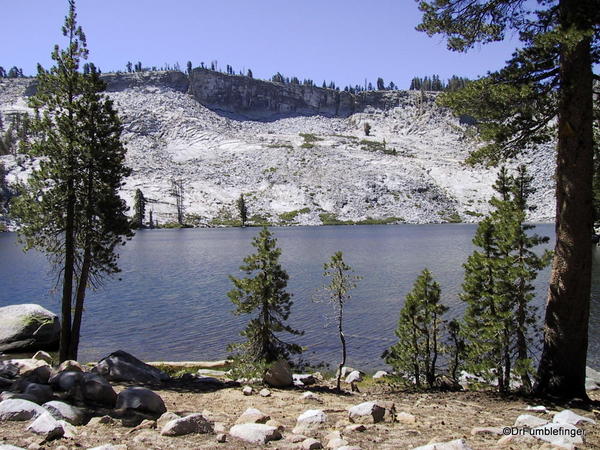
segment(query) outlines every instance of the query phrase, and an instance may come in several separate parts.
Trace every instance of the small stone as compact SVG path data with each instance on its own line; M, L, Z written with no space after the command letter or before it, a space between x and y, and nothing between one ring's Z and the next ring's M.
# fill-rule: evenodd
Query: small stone
M298 434L310 434L323 427L327 420L327 415L321 410L307 410L300 415L297 419L296 427L294 428L293 433Z
M215 439L217 443L225 443L227 440L227 435L224 433L221 433L217 434Z
M263 424L270 420L270 417L259 410L255 408L249 408L237 419L236 424L249 423L261 423Z
M321 443L321 442L316 439L312 438L308 438L303 441L302 440L301 447L299 447L303 450L311 450L322 449L323 447Z
M470 434L475 436L476 435L501 435L503 434L503 430L502 428L494 427L476 427L471 430Z
M312 402L310 401L318 402L322 402L321 398L316 394L312 392L308 391L302 394L301 399L306 402Z
M549 413L549 410L544 406L543 405L535 406L528 405L525 409L525 410L529 411L545 413Z
M302 442L307 439L307 436L302 435L298 434L291 434L286 437L285 440L291 443L298 443Z
M328 442L326 448L337 449L348 445L347 441L341 438L337 438L329 441Z
M397 422L405 424L415 424L416 422L416 417L413 415L405 412L401 412L396 414L395 418Z
M161 435L168 436L179 436L192 433L213 433L213 422L209 421L200 413L196 413L185 417L173 420L164 425L161 431Z
M345 427L345 430L351 432L362 432L366 431L367 427L365 425L361 424L352 424Z
M44 351L37 351L32 357L32 359L44 361L48 363L48 364L52 364L53 360L53 359L50 354Z
M385 371L380 370L375 373L372 378L375 379L380 379L388 376L389 374Z
M157 420L157 428L162 429L166 423L171 422L169 421L175 420L180 418L182 417L172 412L166 412L160 416Z
M592 424L596 424L596 421L587 417L579 415L570 410L563 410L555 415L553 418L553 423L563 424L576 425L582 422L588 422Z
M48 410L52 416L59 420L64 420L74 425L83 425L87 420L87 414L85 410L59 401L51 401L41 405Z
M100 446L88 449L89 450L127 450L127 445L123 444L116 445L110 444L105 444Z
M466 441L462 439L458 439L452 441L440 443L435 443L429 444L412 449L414 450L472 450L472 448L468 445Z
M221 422L215 422L213 428L215 433L226 433L227 431L227 429L225 423Z
M33 421L30 425L26 427L26 430L43 436L46 441L48 441L62 437L64 433L63 427L61 425L56 419L46 412L42 414Z
M349 384L354 383L360 382L363 380L362 376L360 372L355 370L355 371L350 372L350 374L345 378L345 382Z
M530 428L533 428L547 424L548 422L547 420L534 416L526 414L518 416L514 424L515 427L521 427L526 426Z
M248 396L252 395L253 391L253 388L250 386L244 386L242 390L242 392L244 396Z
M94 417L90 419L87 425L88 426L96 426L100 424L107 425L112 425L116 424L116 420L110 416L106 415L105 416L99 417Z
M377 423L383 421L385 413L385 409L381 407L375 402L365 402L358 405L353 406L348 410L349 420L354 423Z
M230 429L229 434L234 437L254 444L263 445L270 441L281 439L281 433L274 427L263 424L248 423L246 424L241 424L235 425Z
M353 446L347 445L346 446L338 447L337 450L362 450L361 447L357 446Z
M271 391L265 388L263 388L259 393L259 395L263 397L267 397L271 396Z
M130 430L126 433L130 434L137 431L144 430L152 429L156 429L157 425L157 422L153 420L144 419L141 423Z
M0 402L0 421L4 420L13 421L26 421L37 417L47 412L44 408L31 401L19 399L8 399Z

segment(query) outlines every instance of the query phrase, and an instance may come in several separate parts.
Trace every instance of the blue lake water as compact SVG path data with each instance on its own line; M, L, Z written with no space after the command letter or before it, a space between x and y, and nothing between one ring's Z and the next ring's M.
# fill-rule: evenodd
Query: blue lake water
M80 360L96 360L113 350L122 349L146 360L208 360L225 358L227 344L236 341L248 318L232 315L233 306L225 295L233 286L227 275L242 276L239 267L244 256L252 252L251 239L260 231L256 228L228 229L142 230L122 249L120 263L122 270L118 277L107 280L101 290L89 292L86 302L80 352ZM471 242L476 226L467 224L438 225L339 226L272 228L282 250L281 263L290 276L288 289L293 295L294 302L289 323L306 334L291 339L307 347L304 357L313 362L327 361L333 363L339 359L339 345L330 304L312 302L316 292L325 283L322 274L323 264L335 251L342 250L347 263L362 277L345 310L344 326L347 338L349 364L370 369L385 366L379 355L395 341L394 331L404 298L422 269L427 266L441 286L443 302L450 307L448 317L459 315L464 307L458 296L463 276L462 265L473 249ZM60 312L58 292L51 292L56 283L44 256L35 252L23 253L14 233L0 233L0 306L18 303L39 303L56 313ZM595 266L590 331L589 365L600 366L600 339L597 334L600 309L600 250L594 246ZM542 317L549 273L548 268L538 276L536 304ZM554 225L542 224L535 231L552 238L547 248L553 248Z

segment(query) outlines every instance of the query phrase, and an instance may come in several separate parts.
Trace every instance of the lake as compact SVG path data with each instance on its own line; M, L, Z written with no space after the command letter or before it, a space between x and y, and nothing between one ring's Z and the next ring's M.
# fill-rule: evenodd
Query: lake
M260 230L256 228L228 228L222 229L142 230L121 250L120 276L107 280L101 290L89 292L86 301L79 358L84 361L96 360L116 349L123 349L144 360L211 360L227 357L226 344L239 340L239 333L249 318L232 315L233 307L226 294L233 287L228 275L242 276L239 267L244 256L252 252L251 240ZM291 339L307 348L303 357L314 363L324 361L336 364L341 352L330 305L312 301L323 282L323 264L337 250L343 251L345 261L362 277L345 310L344 328L348 344L348 364L371 370L385 366L379 355L396 340L394 332L404 298L422 269L427 267L441 285L443 302L449 306L448 318L460 315L464 307L458 296L463 276L462 265L473 249L471 240L477 226L469 224L444 224L439 225L336 226L272 228L282 250L281 263L290 276L288 287L294 300L289 323L306 334ZM60 312L58 292L53 292L55 281L44 256L35 252L23 253L14 233L0 233L0 306L19 303L38 303L56 313ZM590 325L589 365L600 367L600 337L596 334L600 320L600 250L594 246L594 284ZM547 269L540 274L536 283L537 300L541 324L549 274ZM554 224L537 225L536 233L552 237L547 248L553 248Z

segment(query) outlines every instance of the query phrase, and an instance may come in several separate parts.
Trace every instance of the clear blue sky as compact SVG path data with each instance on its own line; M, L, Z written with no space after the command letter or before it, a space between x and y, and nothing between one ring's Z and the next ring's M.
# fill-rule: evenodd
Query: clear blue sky
M338 86L363 84L365 78L374 83L380 75L386 83L393 81L401 88L407 88L413 76L439 74L444 80L453 74L474 78L501 67L517 45L515 40L480 47L465 54L449 52L440 36L431 38L414 30L421 17L414 0L295 0L79 0L77 4L78 20L86 34L90 51L90 60L106 72L124 68L127 61L140 61L146 66L180 63L182 69L190 59L194 66L216 60L223 70L228 63L237 71L251 68L256 78L269 78L278 71L286 76L312 79L320 85L323 80L334 80ZM4 41L0 49L0 65L7 69L12 66L22 67L26 74L33 75L38 61L45 67L51 66L50 54L55 43L64 44L60 30L67 11L67 0L4 0L1 5L0 26Z

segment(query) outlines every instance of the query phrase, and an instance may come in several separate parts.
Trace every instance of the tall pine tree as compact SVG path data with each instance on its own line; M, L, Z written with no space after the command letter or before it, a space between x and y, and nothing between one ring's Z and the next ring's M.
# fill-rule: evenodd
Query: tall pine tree
M268 363L281 359L286 359L292 354L299 354L302 350L299 345L285 342L281 338L281 333L288 333L294 335L303 334L284 323L289 317L292 302L291 295L286 290L288 275L278 262L282 251L277 247L276 240L267 228L263 227L259 235L253 239L252 244L257 252L244 258L244 264L239 268L246 273L247 277L243 278L229 277L235 287L227 293L229 298L236 307L234 314L255 314L241 334L246 340L241 343L229 345L229 350L237 353L244 360L254 364Z
M437 376L437 368L438 358L442 351L442 341L441 337L443 321L442 316L449 309L440 302L440 287L428 270L424 269L422 273L418 276L411 291L406 297L406 300L401 310L397 328L395 333L398 338L398 342L384 352L383 356L387 364L389 364L397 371L414 378L415 384L419 389L425 382L429 388L434 387Z
M592 258L590 242L592 231L593 105L593 79L592 64L600 62L600 10L597 0L549 0L536 3L511 0L424 0L418 5L424 13L420 29L430 35L441 34L447 36L450 50L465 51L480 43L499 41L512 31L517 32L523 45L503 69L468 85L464 91L446 97L444 102L460 113L476 117L483 137L492 143L473 154L471 161L497 162L524 150L528 144L547 141L553 137L558 139L556 165L556 243L545 318L544 346L537 374L537 393L553 396L587 398L585 390L585 372L587 352Z
M27 150L31 155L40 157L40 168L34 172L14 204L13 212L21 224L20 233L27 249L36 248L48 255L62 284L61 328L59 360L76 359L86 288L98 285L104 276L118 271L115 247L124 243L124 239L131 235L125 212L126 205L117 194L130 170L124 167L125 149L120 141L121 125L110 101L100 93L105 88L97 70L91 64L89 73L85 75L79 72L80 61L88 56L83 31L76 25L75 1L71 1L62 34L70 40L67 49L61 51L57 45L52 55L55 65L48 72L39 66L37 92L30 100L36 113L31 125L32 137L27 144Z
M534 289L532 283L538 273L548 263L548 253L538 256L532 249L548 240L528 232L533 226L525 224L526 214L530 209L527 200L532 191L528 174L522 165L518 170L516 179L510 176L505 168L501 168L494 188L499 195L490 201L494 211L479 224L473 242L479 249L474 251L465 264L465 276L461 299L467 303L461 333L466 342L464 358L466 369L490 381L496 380L499 390L506 392L510 390L512 373L519 374L526 390L531 388L530 376L533 369L531 361L532 341L534 335L535 311L530 305Z

